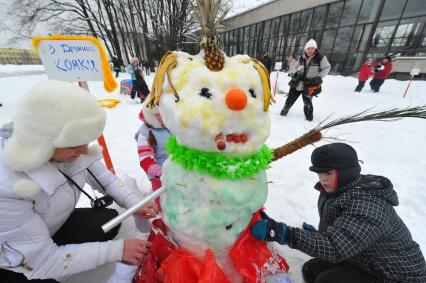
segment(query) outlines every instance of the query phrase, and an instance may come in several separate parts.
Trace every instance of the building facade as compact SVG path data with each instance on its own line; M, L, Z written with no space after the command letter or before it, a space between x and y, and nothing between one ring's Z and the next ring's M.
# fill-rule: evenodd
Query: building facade
M311 38L315 39L322 54L327 56L332 66L331 72L335 74L349 74L357 72L365 59L370 58L377 60L387 55L395 57L426 57L426 0L342 0L338 1L316 0L275 0L246 12L227 19L224 23L226 30L221 34L224 51L230 56L237 54L247 54L252 57L258 58L263 51L268 51L272 60L284 62L290 57L296 58L302 55L305 43Z
M27 65L42 64L40 58L36 52L32 50L19 49L7 48L0 48L0 64L25 64Z

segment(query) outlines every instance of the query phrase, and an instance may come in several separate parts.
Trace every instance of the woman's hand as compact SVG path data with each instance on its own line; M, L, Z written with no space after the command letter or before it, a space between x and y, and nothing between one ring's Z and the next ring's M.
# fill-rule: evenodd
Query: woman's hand
M150 202L143 207L139 209L136 213L139 217L146 219L148 219L156 217L156 216L159 211L158 205L154 202Z
M129 240L125 240L124 242L123 255L122 260L131 263L135 265L140 265L142 262L144 258L148 253L151 246L151 243L147 241L143 240L135 239L131 239Z

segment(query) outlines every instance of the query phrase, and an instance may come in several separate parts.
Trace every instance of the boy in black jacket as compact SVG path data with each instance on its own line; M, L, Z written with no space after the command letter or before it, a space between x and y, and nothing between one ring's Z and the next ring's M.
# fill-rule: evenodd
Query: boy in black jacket
M313 152L311 157L312 165L309 169L319 175L319 181L314 188L320 192L318 203L320 222L317 231L313 226L303 223L303 229L288 226L284 223L276 222L263 213L264 220L257 222L252 229L252 233L257 239L267 241L275 241L281 244L286 244L315 258L306 262L302 269L304 280L309 283L334 282L356 283L371 282L426 282L426 267L424 258L418 244L412 238L408 229L397 214L393 206L398 206L398 199L391 182L386 177L371 175L360 175L360 168L356 151L349 145L342 143L333 143L316 148Z

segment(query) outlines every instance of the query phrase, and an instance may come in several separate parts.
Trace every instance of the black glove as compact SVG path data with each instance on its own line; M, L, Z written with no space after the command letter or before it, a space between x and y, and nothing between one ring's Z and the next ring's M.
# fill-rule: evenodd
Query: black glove
M321 77L319 76L314 76L316 77L308 78L305 80L305 87L312 87L316 86L321 85L323 81Z

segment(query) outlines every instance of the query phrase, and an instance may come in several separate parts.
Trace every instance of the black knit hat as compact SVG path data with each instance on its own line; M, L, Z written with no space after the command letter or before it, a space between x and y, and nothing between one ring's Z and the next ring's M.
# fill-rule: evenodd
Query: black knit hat
M349 145L344 143L333 143L325 145L319 147L314 150L311 156L311 160L312 164L309 169L314 172L321 173L328 172L332 170L337 170L339 173L339 178L338 183L339 187L347 184L351 182L357 178L360 174L361 169L357 155L356 151Z

